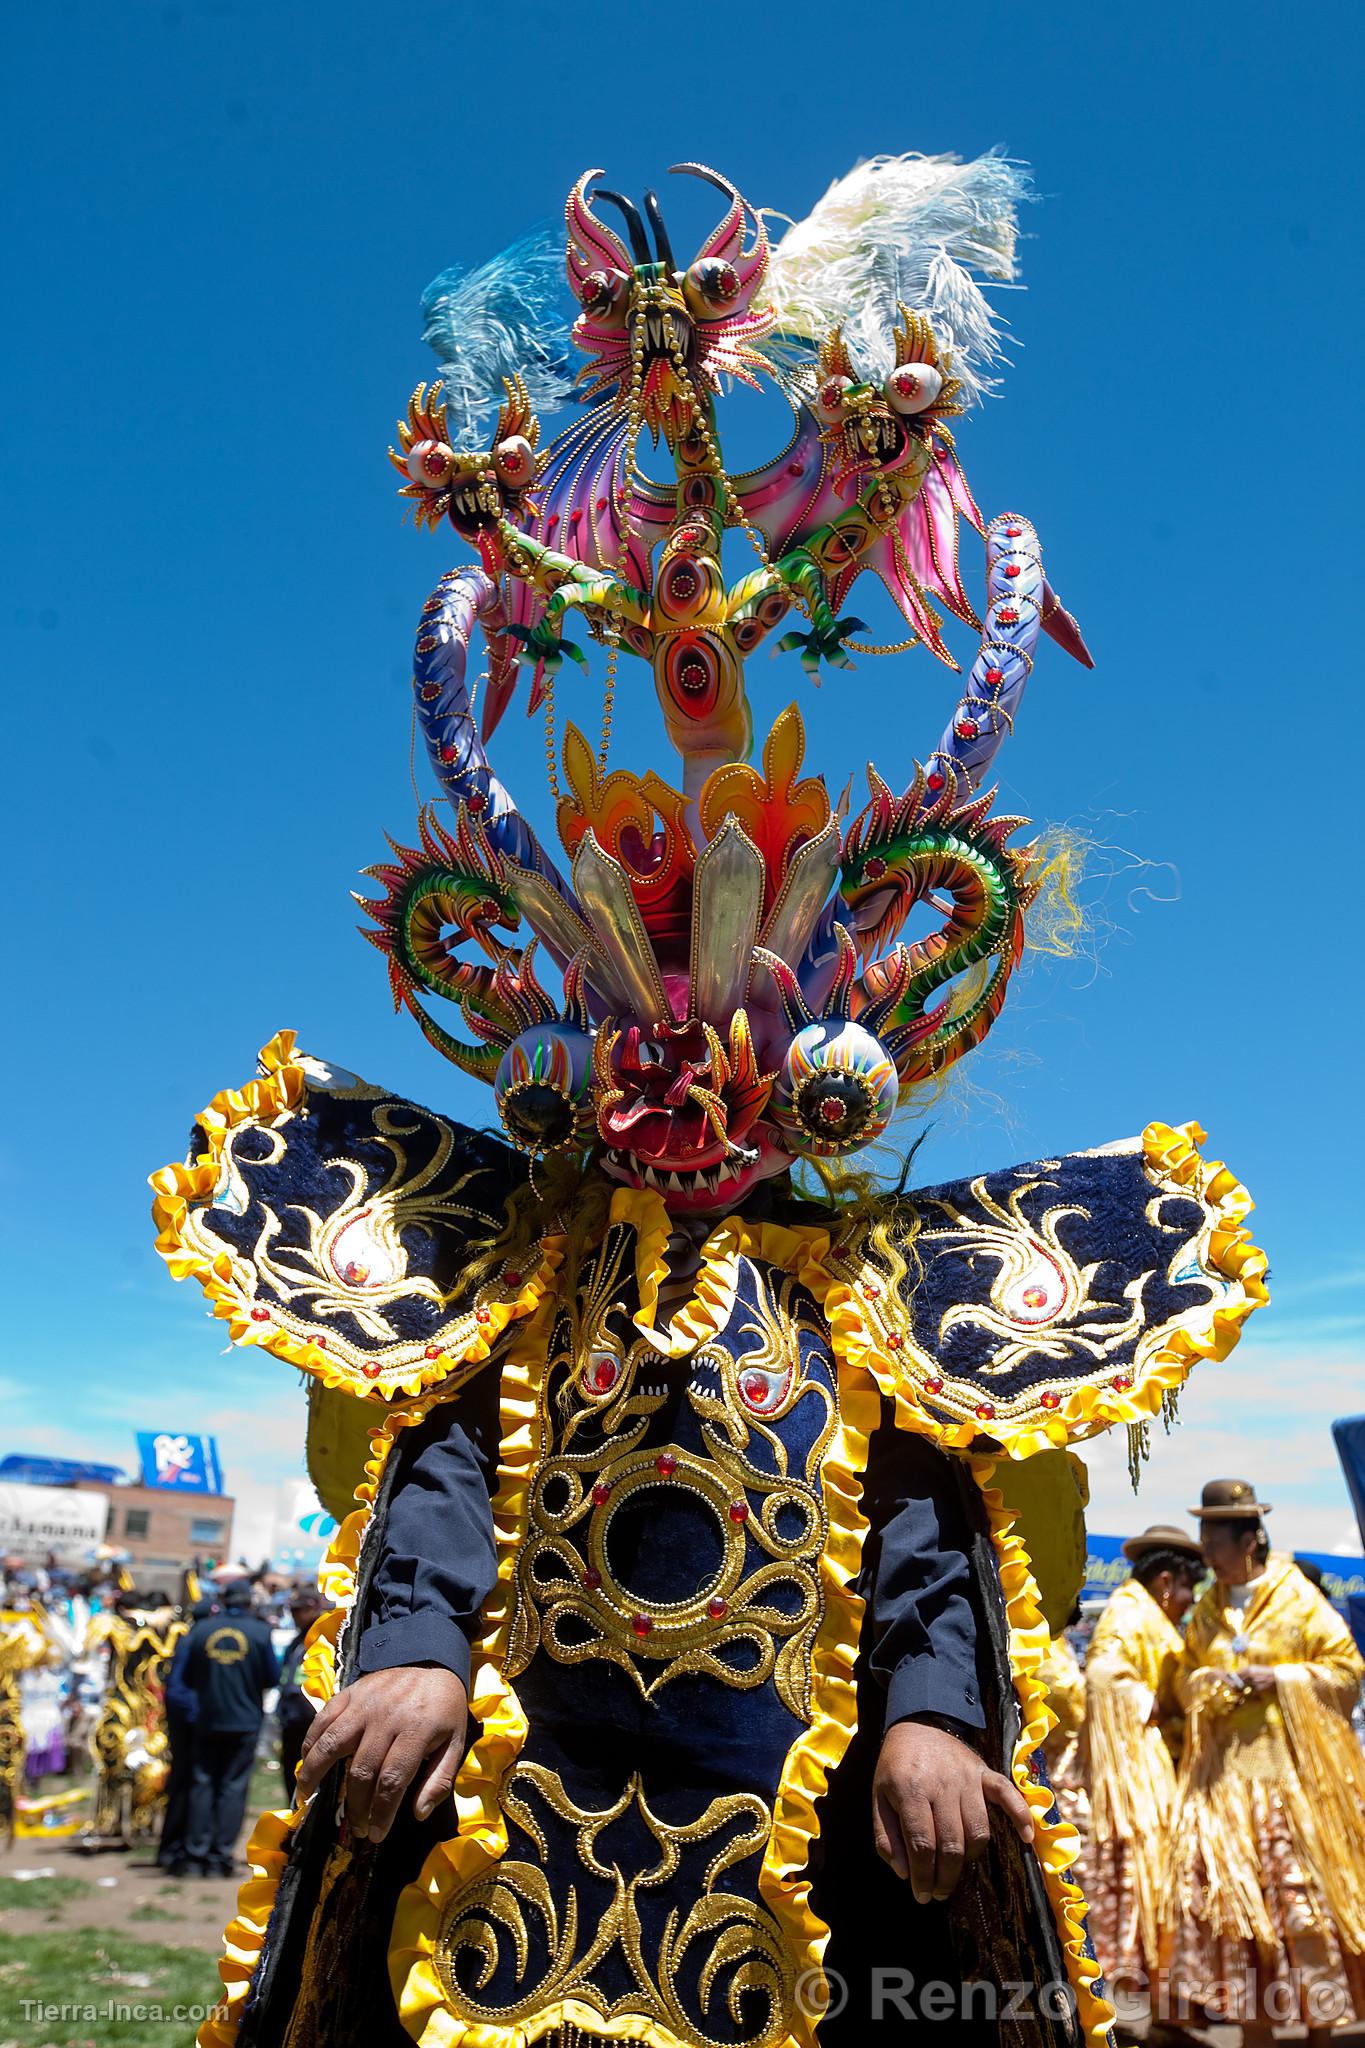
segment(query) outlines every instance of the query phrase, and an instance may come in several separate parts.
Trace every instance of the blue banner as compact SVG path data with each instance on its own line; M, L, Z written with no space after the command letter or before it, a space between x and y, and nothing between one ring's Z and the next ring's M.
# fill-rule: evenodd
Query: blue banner
M1104 1601L1130 1574L1131 1568L1121 1549L1123 1538L1088 1532L1086 1574L1081 1598L1089 1606ZM1295 1551L1295 1559L1315 1565L1322 1571L1322 1588L1328 1599L1345 1612L1349 1601L1365 1602L1365 1557Z
M142 1467L142 1482L145 1486L180 1492L221 1494L223 1490L216 1440L211 1437L185 1434L138 1432L136 1438Z
M68 1487L81 1480L112 1484L122 1482L126 1476L120 1467L90 1462L19 1454L11 1454L0 1460L0 1481L36 1485Z

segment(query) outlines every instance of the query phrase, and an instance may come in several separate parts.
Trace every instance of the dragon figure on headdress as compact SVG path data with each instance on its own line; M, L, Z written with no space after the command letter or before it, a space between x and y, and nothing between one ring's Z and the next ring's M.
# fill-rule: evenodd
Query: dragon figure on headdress
M683 264L653 191L638 206L585 174L569 193L564 224L429 286L422 311L439 372L414 390L390 455L417 527L465 543L421 609L413 674L416 719L439 790L361 898L395 998L446 1060L492 1089L503 1136L470 1130L273 1039L256 1082L214 1099L185 1164L156 1175L159 1245L176 1275L195 1274L237 1339L264 1346L311 1376L310 1468L342 1524L322 1576L338 1611L315 1628L304 1676L321 1709L293 1811L263 1817L206 2048L421 2043L431 2048L833 2048L888 2039L856 2001L841 2023L831 1990L881 1954L992 1981L1055 1978L1066 1997L1019 2040L1102 2042L1110 2020L1071 1867L1076 1848L1041 1771L1043 1606L1071 1605L1055 1535L1080 1517L1069 1443L1126 1424L1137 1452L1197 1358L1225 1356L1265 1289L1242 1190L1187 1126L934 1189L883 1194L848 1162L991 1030L1022 952L1045 861L986 786L1044 636L1091 666L1024 515L980 516L951 425L992 388L1002 342L985 287L1013 280L1022 171L998 155L867 160L781 235L715 170L677 165L720 196L720 219ZM938 744L869 778L858 810L807 769L801 712L782 708L756 747L745 671L765 640L809 676L922 646L955 680ZM895 1758L935 1743L934 1782L976 1788L972 1876L915 1882L920 1918L870 1851L869 1788L906 1785ZM489 751L524 672L528 712L543 714L559 851L551 851L493 768ZM615 695L633 660L647 664L678 768L671 778L610 763ZM728 466L718 415L733 384L776 391L793 418L780 452L742 472ZM598 743L555 716L566 660L586 670L598 645L605 700ZM908 628L894 647L869 646L850 602L865 571L880 580ZM340 1960L390 1925L389 1977ZM978 638L965 676L944 635L949 616ZM986 1800L1034 1842L986 1828ZM540 416L571 405L571 423L547 441Z

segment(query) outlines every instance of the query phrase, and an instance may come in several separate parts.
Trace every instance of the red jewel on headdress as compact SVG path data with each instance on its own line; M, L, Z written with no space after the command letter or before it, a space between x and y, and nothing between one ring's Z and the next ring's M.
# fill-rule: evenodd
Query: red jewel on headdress
M1016 525L1004 528L1005 536L1009 538L1017 538L1021 536L1022 532L1022 528Z
M650 1617L642 1613L637 1613L632 1618L631 1626L636 1636L642 1639L648 1636L652 1632L653 1623Z
M708 1600L708 1613L715 1619L723 1618L728 1612L728 1602L723 1596L715 1595Z
M457 757L457 748L452 744L447 743L439 748L439 757L442 762L448 765L453 763Z
M264 1308L258 1307L252 1309L251 1314L252 1319L260 1322L269 1321L269 1311Z
M1007 564L1004 569L1004 574L1007 579L1013 579L1018 577L1021 572L1021 565L1015 564Z
M1061 1396L1053 1390L1046 1390L1040 1394L1040 1405L1046 1409L1053 1410L1060 1406Z
M1133 1382L1131 1375L1118 1375L1112 1381L1113 1389L1120 1391L1127 1391L1132 1388Z
M936 771L927 776L926 785L929 791L937 793L945 787L945 777L940 773Z
M521 1286L523 1277L520 1271L507 1271L504 1276L504 1282L508 1287L517 1288Z
M871 1300L875 1300L879 1298L881 1293L881 1288L876 1282L866 1284L864 1292L867 1299Z
M954 728L956 736L965 740L970 740L978 737L979 729L978 722L970 718L965 718L958 721Z
M430 1343L425 1348L424 1356L428 1359L435 1359L441 1356L441 1347L434 1343Z
M863 872L865 880L876 881L886 874L886 861L880 856L872 856L865 864Z
M420 693L423 701L429 702L433 701L440 696L442 686L438 683L427 683L422 686Z
M677 1460L672 1454L662 1453L655 1460L656 1469L663 1478L670 1478L676 1470Z
M474 791L467 800L467 804L470 811L475 814L482 813L486 806L486 798L482 792Z
M978 1405L975 1412L978 1419L985 1421L994 1419L996 1411L994 1405L984 1401Z
M936 1395L942 1392L944 1384L943 1380L939 1375L926 1377L923 1384L926 1392Z
M365 1364L361 1368L363 1376L368 1380L375 1380L383 1370L382 1361L370 1364Z
M474 1313L476 1323L480 1325L487 1325L491 1320L491 1314L488 1307L477 1307Z
M324 1334L315 1338L314 1341L316 1348L323 1350L327 1349L327 1339Z
M985 670L985 680L992 686L997 686L1004 680L1004 671L996 666Z
M591 1493L591 1499L594 1504L600 1506L606 1503L611 1493L611 1486L609 1482L599 1481L593 1487Z
M589 1566L582 1572L582 1584L587 1590L592 1591L598 1590L601 1585L601 1573L594 1567Z
M997 623L1004 625L1013 625L1018 623L1018 612L1013 608L1001 609L997 614Z
M750 1510L747 1502L739 1501L731 1504L728 1511L730 1520L740 1526L748 1520Z
M1034 1285L1024 1290L1022 1297L1024 1305L1034 1308L1045 1306L1048 1298L1046 1290L1042 1287Z
M896 1352L903 1347L904 1339L901 1333L892 1331L887 1337L886 1341L888 1349Z

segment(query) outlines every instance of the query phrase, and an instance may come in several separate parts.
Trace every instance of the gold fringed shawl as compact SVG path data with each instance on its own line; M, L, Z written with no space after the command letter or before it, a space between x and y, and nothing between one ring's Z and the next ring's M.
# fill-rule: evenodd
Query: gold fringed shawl
M1160 1721L1173 1705L1173 1684L1182 1638L1138 1580L1130 1579L1113 1593L1096 1626L1086 1661L1086 1742L1090 1773L1092 1837L1097 1844L1121 1843L1137 1909L1140 1944L1149 1969L1154 1967L1159 1951L1165 1852L1177 1777Z
M1267 1785L1284 1810L1315 1916L1332 1924L1344 1949L1365 1955L1365 1762L1348 1720L1365 1668L1345 1624L1289 1558L1272 1553L1245 1609L1227 1606L1226 1589L1216 1582L1201 1598L1191 1618L1179 1669L1179 1692L1192 1713L1173 1838L1170 1911L1175 1915L1197 1914L1217 1937L1256 1941L1265 1952L1277 1945L1257 1865L1252 1814L1253 1786ZM1252 1664L1275 1668L1275 1692L1250 1699L1233 1693L1226 1675Z

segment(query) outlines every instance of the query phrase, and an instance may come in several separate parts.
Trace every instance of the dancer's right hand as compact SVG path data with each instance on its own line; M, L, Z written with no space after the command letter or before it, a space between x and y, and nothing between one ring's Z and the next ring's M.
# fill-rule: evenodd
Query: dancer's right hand
M304 1739L297 1779L297 1797L309 1797L335 1763L350 1758L345 1797L346 1816L355 1835L375 1841L384 1839L410 1786L417 1788L413 1812L424 1821L451 1792L464 1747L468 1711L466 1688L456 1675L434 1665L397 1668L363 1675L324 1704Z

